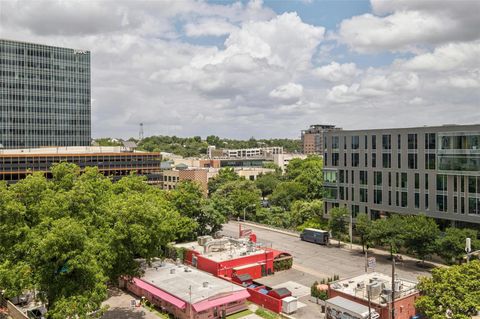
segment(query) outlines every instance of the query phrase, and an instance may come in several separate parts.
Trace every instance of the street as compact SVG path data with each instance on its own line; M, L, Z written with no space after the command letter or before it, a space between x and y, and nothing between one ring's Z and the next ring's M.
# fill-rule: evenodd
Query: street
M309 275L317 280L324 278L331 277L335 274L343 278L355 276L363 273L365 265L365 257L355 244L354 249L350 251L350 245L346 244L342 248L338 248L334 239L329 246L318 245L302 241L297 237L250 225L244 227L247 228L252 228L256 234L259 242L266 241L272 243L272 248L284 251L290 253L294 258L294 269ZM416 265L416 261L405 257L402 263L396 263L396 272L400 278L411 280L416 280L418 276L430 276L429 270L421 268ZM391 274L391 261L388 260L388 255L386 252L381 254L377 253L369 253L369 257L376 257L376 266L375 271L381 272L387 274ZM224 225L224 232L227 234L238 234L238 222L230 222Z

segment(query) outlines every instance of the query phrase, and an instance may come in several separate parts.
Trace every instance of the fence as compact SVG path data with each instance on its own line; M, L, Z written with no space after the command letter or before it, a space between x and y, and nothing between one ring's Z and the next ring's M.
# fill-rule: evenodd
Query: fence
M9 301L7 301L7 309L10 316L14 319L28 319L28 317L12 303Z

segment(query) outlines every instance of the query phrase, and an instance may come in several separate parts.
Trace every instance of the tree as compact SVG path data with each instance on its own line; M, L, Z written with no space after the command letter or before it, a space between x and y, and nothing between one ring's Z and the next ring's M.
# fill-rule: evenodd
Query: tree
M294 180L306 186L307 188L307 193L306 197L309 199L321 199L323 194L322 190L323 184L323 161L320 157L316 156L309 156L307 159L303 160L300 167L301 171L298 173L296 172L297 175Z
M291 204L296 200L305 199L307 192L306 186L300 183L292 181L282 182L278 183L272 194L269 196L270 201L273 205L282 207L285 210L289 210Z
M394 215L383 219L379 219L373 222L370 237L377 245L384 246L389 246L390 254L393 259L393 254L397 252L399 248L403 246L404 242L404 239L406 235L405 230L406 228L403 217L399 215Z
M347 233L349 212L346 207L335 207L330 210L329 227L331 231L333 236L338 239L338 246L340 247L341 238Z
M476 260L466 264L449 267L445 267L437 268L432 270L432 277L421 277L417 287L421 293L421 297L416 301L415 306L418 311L430 319L441 319L446 318L446 312L449 310L452 314L451 318L456 319L468 319L477 314L480 309L480 289L477 288L480 281L480 261Z
M360 239L362 247L362 252L365 252L365 247L366 245L368 250L369 242L369 237L372 226L372 222L366 213L359 213L356 218L355 229L356 233L360 236Z
M436 251L436 241L440 232L438 226L433 218L429 218L423 215L417 216L408 216L404 218L405 232L406 234L404 242L405 247L424 263L425 258L432 254Z
M227 182L214 192L212 196L212 201L215 208L220 211L226 216L239 217L243 217L243 214L250 219L255 218L255 213L259 205L261 193L252 181L241 179L242 180Z
M281 180L279 175L276 173L267 173L265 174L260 174L257 178L255 182L256 186L260 189L262 194L262 198L264 198L272 194L277 185L279 184Z
M290 212L292 224L291 226L296 227L304 223L309 220L316 218L321 218L323 214L323 202L320 200L307 201L299 200L294 202L291 206L291 212Z
M457 261L461 261L465 256L465 252L466 238L471 238L472 250L473 251L480 249L480 240L477 239L477 231L470 229L464 229L456 228L450 227L452 228L447 228L444 234L438 237L436 244L437 248L437 254L444 259L447 263L451 263Z
M220 169L217 175L209 180L208 183L208 191L210 195L212 194L224 184L228 182L240 180L241 178L234 170L233 168L222 168L224 169Z

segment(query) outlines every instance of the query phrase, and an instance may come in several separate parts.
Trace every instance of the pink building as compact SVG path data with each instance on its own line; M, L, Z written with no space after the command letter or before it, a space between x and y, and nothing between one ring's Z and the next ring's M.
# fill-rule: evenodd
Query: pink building
M221 318L243 310L247 309L246 299L251 296L246 289L228 281L217 278L212 275L184 265L177 265L163 262L154 262L151 268L146 269L143 278L134 278L129 281L121 280L121 285L139 297L144 297L159 308L163 309L178 318L194 319Z

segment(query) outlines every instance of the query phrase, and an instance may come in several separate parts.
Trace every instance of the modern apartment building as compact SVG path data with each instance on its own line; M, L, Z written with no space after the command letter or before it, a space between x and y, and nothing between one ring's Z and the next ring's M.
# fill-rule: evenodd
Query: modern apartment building
M324 141L326 146L324 156L325 213L335 206L347 206L354 218L359 212L365 212L375 219L387 213L414 214L424 213L434 218L459 224L480 224L480 125L443 125L445 126L390 129L359 130L349 131L344 130L330 131L325 134Z
M316 154L323 155L324 151L324 134L329 131L334 130L339 130L333 125L320 125L311 125L309 129L301 131L301 136L302 152L305 154Z
M49 146L85 146L90 145L91 131L90 76L90 51L79 50L6 40L0 39L0 148L31 148Z

